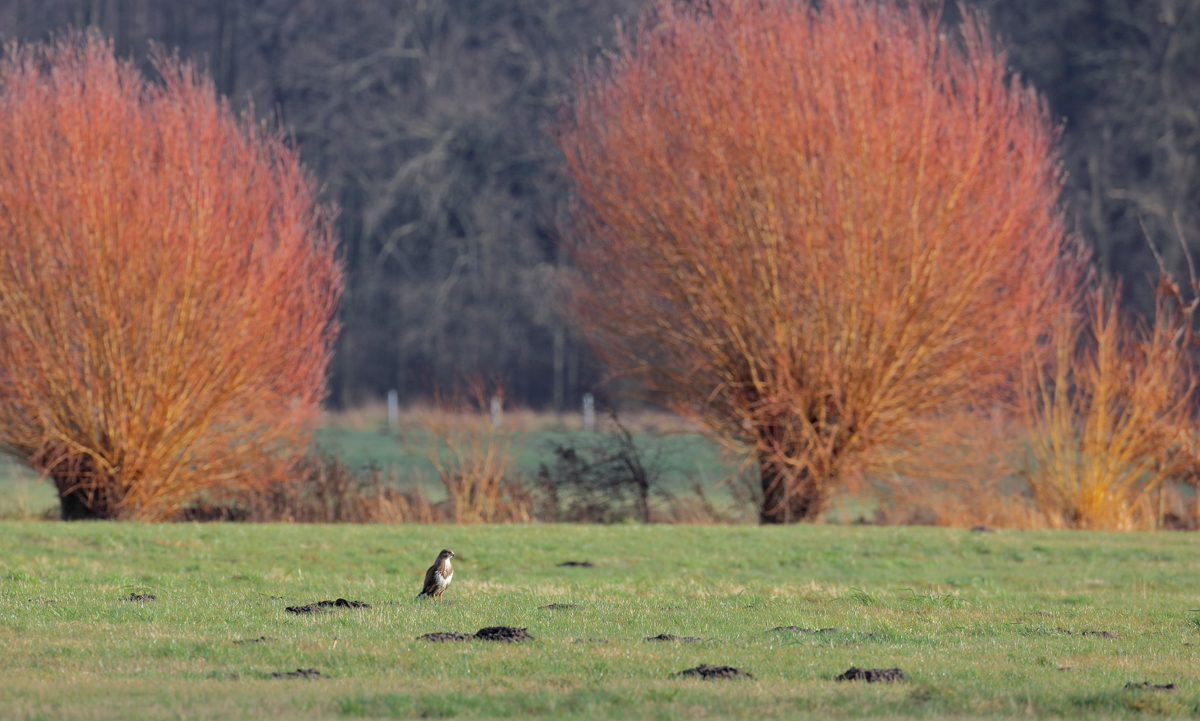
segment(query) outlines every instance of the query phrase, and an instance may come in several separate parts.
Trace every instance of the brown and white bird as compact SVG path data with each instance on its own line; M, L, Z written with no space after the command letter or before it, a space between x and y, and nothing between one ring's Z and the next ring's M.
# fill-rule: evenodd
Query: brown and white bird
M426 571L423 589L417 598L431 597L439 598L451 582L453 574L453 570L450 560L455 554L451 549L443 549L431 567Z

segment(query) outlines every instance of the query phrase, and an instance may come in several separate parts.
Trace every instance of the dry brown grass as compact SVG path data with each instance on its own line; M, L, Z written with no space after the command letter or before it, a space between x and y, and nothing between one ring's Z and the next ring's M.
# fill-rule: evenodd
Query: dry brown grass
M1046 524L1018 476L1015 461L1023 439L1022 428L998 408L991 412L962 409L919 420L913 433L897 444L877 449L847 485L849 492L863 498L873 497L881 502L872 520L876 523L901 524L1037 528Z
M469 393L456 401L444 401L422 409L415 417L426 443L425 451L447 493L451 521L458 524L528 522L532 520L533 499L528 489L516 475L515 464L524 442L524 433L507 428L503 420L496 426L487 411L492 398L503 399L502 393L489 393L483 384L475 384Z
M431 523L448 521L448 513L444 504L431 504L423 495L420 483L411 491L402 491L398 478L371 467L360 473L351 469L337 456L317 455L306 458L299 464L292 479L251 487L247 486L213 494L212 500L183 509L173 517L177 520L325 523Z

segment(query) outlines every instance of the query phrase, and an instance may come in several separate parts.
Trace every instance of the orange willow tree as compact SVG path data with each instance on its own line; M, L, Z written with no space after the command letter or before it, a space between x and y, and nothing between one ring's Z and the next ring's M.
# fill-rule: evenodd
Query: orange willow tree
M714 0L702 6L662 3L621 39L618 52L594 73L583 72L556 134L575 184L579 242L573 251L581 276L573 311L618 368L637 373L679 411L756 455L761 473L764 523L812 519L822 511L843 474L871 447L905 437L914 420L992 392L1011 371L1039 328L1039 318L1056 315L1077 287L1081 264L1057 203L1063 183L1055 152L1057 133L1034 92L1006 76L1004 55L993 48L983 20L968 14L958 39L939 31L937 9L893 0L827 0L816 11L806 1Z
M239 486L279 479L304 449L320 402L336 327L332 319L341 285L329 213L316 204L314 186L281 136L236 118L194 68L158 53L154 63L163 83L148 83L131 63L115 61L110 43L92 35L72 36L56 46L8 47L0 68L0 441L5 449L55 480L65 518L100 517L165 518L205 488Z

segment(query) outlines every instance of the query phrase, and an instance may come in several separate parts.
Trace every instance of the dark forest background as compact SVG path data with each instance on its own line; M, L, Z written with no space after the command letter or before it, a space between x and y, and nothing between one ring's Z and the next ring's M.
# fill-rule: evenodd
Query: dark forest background
M534 407L571 407L602 378L602 370L559 316L554 289L557 270L565 261L559 244L567 195L547 129L578 62L610 47L616 17L632 22L645 0L18 0L0 0L0 36L5 42L51 39L69 27L97 27L113 38L118 54L144 62L152 39L201 64L237 110L253 107L257 117L280 122L300 145L306 163L340 211L339 228L348 281L341 312L343 327L331 378L331 404L346 407L378 398L394 387L408 401L472 375L498 379L512 401ZM1123 281L1128 304L1149 309L1155 265L1141 223L1175 270L1185 272L1174 217L1194 251L1200 251L1197 162L1200 151L1200 0L974 0L1009 50L1011 66L1046 96L1052 113L1064 123L1063 162L1069 177L1065 203L1076 226L1094 249L1099 271Z

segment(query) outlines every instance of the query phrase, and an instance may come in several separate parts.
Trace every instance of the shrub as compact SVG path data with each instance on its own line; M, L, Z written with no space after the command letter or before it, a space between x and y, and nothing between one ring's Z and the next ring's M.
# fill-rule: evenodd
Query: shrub
M524 441L519 434L505 431L484 412L490 405L484 384L475 382L469 398L457 402L441 401L420 413L418 421L426 442L426 452L447 492L451 519L458 524L516 522L530 522L533 500L527 488L515 474L515 464ZM493 396L499 401L503 394Z
M1022 382L1021 408L1028 431L1027 452L1021 471L1047 521L1054 526L1099 529L1125 529L1158 525L1161 520L1152 508L1150 494L1175 478L1192 477L1198 465L1194 450L1197 433L1196 398L1197 376L1192 319L1195 305L1185 306L1177 286L1164 272L1159 287L1154 324L1149 326L1119 312L1119 292L1094 292L1086 313L1063 316L1050 338L1050 358L1041 361L1035 355L1026 360Z
M581 72L574 99L565 109L556 135L574 182L576 231L574 315L619 373L637 374L676 411L705 425L714 435L758 458L765 523L817 518L845 475L871 448L913 433L915 421L990 395L1008 376L1047 318L1072 301L1083 262L1057 205L1063 183L1055 150L1057 132L1034 92L1006 74L1004 55L993 47L984 21L968 14L959 39L942 32L929 4L894 0L831 0L821 3L715 0L701 4L659 3L622 39L617 53L594 72Z
M544 520L556 521L610 523L630 519L651 523L651 495L670 500L670 495L661 485L663 451L660 445L647 453L638 447L631 432L614 412L611 416L612 430L599 441L586 448L556 444L553 450L555 459L551 467L543 463L539 470L539 487L545 495Z
M56 45L9 46L0 67L0 445L55 481L65 517L166 518L205 489L263 483L284 478L305 449L325 390L325 374L336 329L332 320L342 282L328 212L317 205L313 184L281 136L235 116L196 69L156 51L153 63L163 82L150 84L131 63L114 60L111 44L94 35L72 35Z

